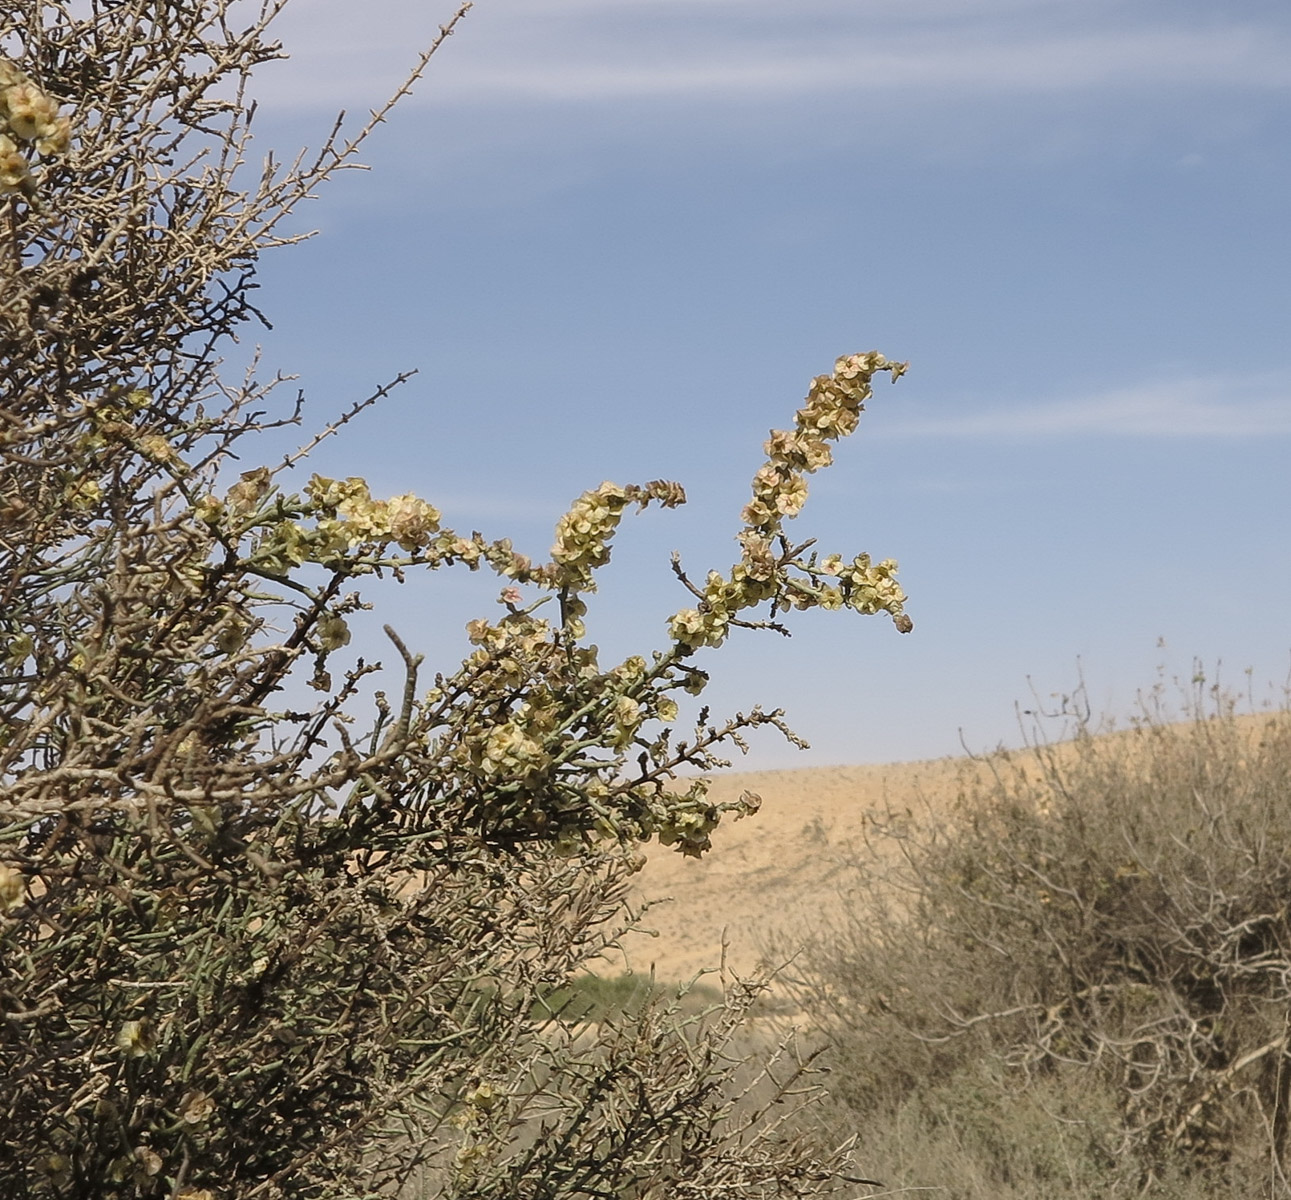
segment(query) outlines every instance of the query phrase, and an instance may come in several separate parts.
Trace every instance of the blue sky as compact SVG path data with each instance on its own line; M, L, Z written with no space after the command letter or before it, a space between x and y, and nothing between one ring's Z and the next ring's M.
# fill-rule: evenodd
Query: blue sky
M365 151L371 172L346 174L298 216L319 238L265 259L261 302L275 329L259 335L269 365L298 374L318 420L407 367L419 375L319 454L316 470L367 475L379 492L418 491L459 528L478 528L541 555L568 500L602 480L679 479L691 504L627 522L588 627L607 657L662 644L665 617L685 602L667 567L674 547L696 574L731 563L739 510L768 429L788 423L809 379L843 353L876 348L913 366L895 388L884 385L797 523L826 550L898 558L917 629L901 638L884 619L803 613L792 641L744 635L708 658L715 709L781 704L814 749L801 755L767 738L744 763L757 767L925 758L1019 740L1015 704L1071 690L1082 671L1096 708L1124 716L1159 668L1188 677L1194 657L1238 687L1249 667L1257 698L1279 693L1291 666L1291 352L1286 341L1291 304L1291 11L1284 4L1068 0L479 0L417 90ZM338 108L361 113L380 101L452 6L423 0L368 0L357 24L352 3L295 0L279 27L292 61L261 70L258 148L316 144ZM380 598L382 612L444 669L461 654L464 621L491 610L496 588L481 578L439 576Z

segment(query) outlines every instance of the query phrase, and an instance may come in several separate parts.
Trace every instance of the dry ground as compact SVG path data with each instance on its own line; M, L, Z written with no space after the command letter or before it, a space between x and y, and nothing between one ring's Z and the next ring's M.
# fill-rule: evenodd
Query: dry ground
M716 778L710 794L715 801L735 800L745 789L761 795L764 804L755 816L736 821L728 815L713 835L714 849L701 860L687 859L670 850L652 845L647 866L634 880L633 904L652 903L641 924L656 935L632 934L624 942L625 960L605 964L605 970L654 971L663 980L684 980L721 964L722 958L736 975L755 972L771 939L791 944L826 912L846 901L847 863L868 853L865 843L867 824L876 818L916 819L930 809L943 811L952 804L965 771L974 769L968 760L948 759L914 763L801 769L731 774Z

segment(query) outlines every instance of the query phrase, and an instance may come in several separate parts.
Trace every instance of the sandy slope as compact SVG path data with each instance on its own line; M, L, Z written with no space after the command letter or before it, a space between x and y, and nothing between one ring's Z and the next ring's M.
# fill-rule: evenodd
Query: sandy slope
M727 964L736 975L753 973L772 942L779 960L815 927L853 901L846 893L857 884L856 864L872 861L875 852L864 836L874 817L919 821L949 814L959 794L992 771L1037 773L1034 751L1020 750L985 759L948 759L898 764L790 770L725 775L716 779L710 794L716 802L735 800L745 788L761 795L764 803L756 816L737 821L728 816L713 834L714 850L698 861L657 846L650 847L648 866L634 879L633 903L656 902L642 922L658 936L634 934L625 939L626 967L641 973L653 968L662 980L683 980L721 963L725 942ZM1288 719L1285 713L1258 713L1237 717L1238 729L1255 740L1270 723ZM1109 753L1134 752L1136 734L1126 729L1097 739ZM1062 759L1076 752L1073 743L1059 743L1045 751ZM879 839L885 855L899 852L891 839ZM602 971L622 971L624 961L605 962Z
M734 800L746 789L761 795L764 804L756 816L736 821L728 815L713 835L714 849L701 860L687 859L667 849L651 846L648 865L635 879L633 903L656 902L642 922L658 936L631 935L625 943L628 968L639 972L655 969L660 978L681 980L720 964L725 941L727 964L739 975L755 970L771 938L791 945L825 913L847 902L848 860L863 853L867 813L916 814L950 805L967 763L950 759L914 763L772 771L725 775L716 780L710 794L715 801ZM607 965L607 969L623 969L621 962Z

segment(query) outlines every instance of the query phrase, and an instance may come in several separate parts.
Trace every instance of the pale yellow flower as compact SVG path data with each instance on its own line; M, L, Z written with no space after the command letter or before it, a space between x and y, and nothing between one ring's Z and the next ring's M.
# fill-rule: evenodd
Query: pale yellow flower
M26 887L25 877L21 873L6 866L0 865L0 914L17 907L22 901Z
M543 762L546 756L541 746L514 723L508 722L494 728L484 740L480 760L480 769L489 775L527 774Z
M214 1112L215 1106L213 1099L202 1090L186 1092L180 1103L180 1117L185 1124L194 1125L200 1125L209 1119Z
M7 60L0 59L0 123L22 141L35 142L37 151L43 155L61 155L69 148L71 127L68 119L58 117L58 104L24 73Z
M455 1156L455 1164L458 1170L464 1174L469 1174L475 1171L489 1155L488 1147L481 1143L472 1143L461 1146Z
M796 516L801 510L807 500L808 492L806 483L800 476L788 480L778 488L774 498L777 510L787 516Z
M47 157L57 157L66 154L70 146L71 125L68 118L62 117L46 125L42 134L35 142L36 152Z
M341 616L331 615L321 619L317 628L317 638L320 648L326 652L332 652L350 643L351 633L347 624Z
M102 486L98 481L91 479L82 479L69 483L64 490L64 497L73 509L84 511L93 507L101 501L103 494Z
M4 659L11 666L19 666L29 657L33 654L35 647L34 641L29 633L22 633L13 638L9 643L4 652Z
M145 456L157 462L169 462L178 459L176 452L167 439L159 434L149 434L139 439L139 448Z
M626 696L619 696L615 703L614 714L614 720L617 725L634 730L642 721L642 712L639 703L633 698Z
M217 524L223 516L225 507L223 501L213 495L207 495L198 500L193 509L193 514L196 519L206 524L213 525Z
M501 1098L502 1093L486 1080L469 1089L462 1097L463 1103L478 1111L486 1114L493 1111Z
M138 1163L137 1172L142 1178L150 1178L160 1173L163 1165L162 1157L149 1146L137 1146L134 1151L134 1156Z
M386 516L391 534L404 550L413 551L425 545L438 529L441 513L431 505L410 493L394 497L386 503Z
M250 512L268 495L272 485L270 472L267 467L261 467L242 473L238 482L230 487L227 497L228 506L239 514Z
M674 614L669 623L669 632L673 640L692 649L704 646L715 647L721 645L728 633L729 619L728 614L714 611L702 612L696 609L686 609Z
M16 143L4 134L0 134L0 194L8 194L27 191L30 187L29 178L30 174L27 161L19 151Z
M585 846L582 832L575 827L567 827L561 829L553 844L553 850L560 858L571 858L582 852Z
M4 100L9 127L19 137L28 142L54 134L57 120L57 104L32 83L27 81L9 86L5 91Z
M478 561L481 555L481 547L476 541L462 538L457 538L451 544L448 552L473 567Z
M612 674L625 681L635 681L643 678L647 669L647 665L643 657L637 656L631 656L613 669Z
M147 1020L131 1020L123 1023L115 1038L116 1048L130 1058L143 1058L152 1050L153 1040Z
M229 655L236 653L246 643L248 630L246 624L235 618L227 621L220 629L215 639L215 645L223 653Z

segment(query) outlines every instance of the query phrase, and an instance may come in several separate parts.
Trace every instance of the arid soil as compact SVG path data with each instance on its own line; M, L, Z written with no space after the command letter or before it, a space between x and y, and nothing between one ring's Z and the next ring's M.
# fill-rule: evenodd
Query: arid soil
M727 774L716 779L709 795L717 802L736 799L745 789L759 794L764 802L757 815L736 821L728 814L713 835L713 850L698 860L685 858L666 848L650 846L648 866L635 878L631 901L651 904L641 924L656 934L632 933L624 942L625 961L605 963L605 970L655 971L659 979L682 981L723 963L738 976L755 972L773 940L777 947L791 947L827 914L848 903L847 892L856 861L866 861L866 828L891 816L914 820L952 805L969 762L949 759L924 762Z

